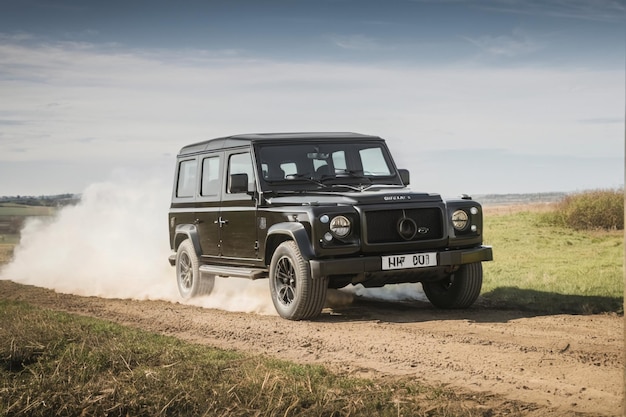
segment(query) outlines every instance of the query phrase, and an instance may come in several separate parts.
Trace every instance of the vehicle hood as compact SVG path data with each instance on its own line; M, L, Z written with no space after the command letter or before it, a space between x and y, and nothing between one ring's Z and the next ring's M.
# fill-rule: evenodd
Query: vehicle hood
M441 202L443 198L438 194L434 194L414 192L407 189L393 189L386 188L381 189L362 191L333 192L325 191L310 191L298 193L282 193L266 198L267 202L272 205L347 205L351 206L358 205L403 203L414 202Z

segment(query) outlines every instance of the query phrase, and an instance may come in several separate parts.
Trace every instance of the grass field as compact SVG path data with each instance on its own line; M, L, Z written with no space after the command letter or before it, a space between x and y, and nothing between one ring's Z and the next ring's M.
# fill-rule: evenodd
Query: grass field
M0 217L5 216L49 216L54 214L57 209L53 207L37 206L28 206L10 203L0 203Z
M589 313L611 311L623 311L623 293L624 231L579 231L551 225L544 221L544 208L485 216L485 244L493 245L494 261L484 263L484 280L482 297L500 306L552 312Z

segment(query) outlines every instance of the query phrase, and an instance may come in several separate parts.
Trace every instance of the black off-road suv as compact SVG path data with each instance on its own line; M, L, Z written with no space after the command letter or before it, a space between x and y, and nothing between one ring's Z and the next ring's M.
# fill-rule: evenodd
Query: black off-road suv
M409 171L397 170L383 138L351 133L241 134L184 146L177 157L172 203L169 213L170 263L175 266L179 291L183 299L211 293L215 277L269 278L271 296L279 316L293 320L310 319L320 314L325 302L327 288L341 288L351 283L376 288L387 284L421 282L427 297L435 306L443 308L467 308L477 299L482 285L482 261L492 260L492 248L482 245L482 210L480 204L468 198L444 201L438 194L419 193L408 189Z

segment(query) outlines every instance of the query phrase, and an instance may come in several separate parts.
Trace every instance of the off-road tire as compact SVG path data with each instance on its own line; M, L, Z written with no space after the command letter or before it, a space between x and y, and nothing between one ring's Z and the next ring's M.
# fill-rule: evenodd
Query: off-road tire
M270 290L273 303L279 315L285 319L294 320L302 320L315 318L320 314L325 302L328 283L326 278L312 279L308 262L303 258L297 245L294 241L285 241L279 245L272 257L270 268Z
M481 291L483 274L482 269L482 264L480 262L462 265L457 271L444 280L429 282L423 282L422 285L425 293L430 302L437 307L447 309L460 309L467 308L473 304L478 297Z
M214 276L202 276L199 271L199 261L192 242L187 238L178 247L176 255L176 275L179 292L182 298L187 300L196 297L210 294L214 286Z

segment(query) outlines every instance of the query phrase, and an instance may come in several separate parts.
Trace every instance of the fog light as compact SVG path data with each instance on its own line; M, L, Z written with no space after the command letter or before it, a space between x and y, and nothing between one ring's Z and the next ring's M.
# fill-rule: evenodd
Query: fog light
M475 225L471 225L471 230L472 232L476 232L477 230L477 226Z
M472 207L470 210L470 212L473 216L474 215L478 214L478 209L476 207Z
M323 237L326 242L331 242L333 239L333 237L331 233L330 232L326 232L323 236Z

